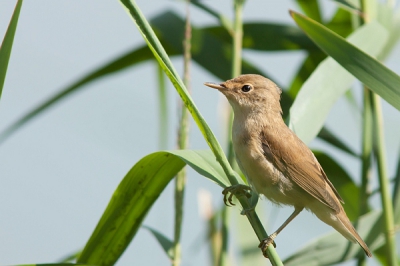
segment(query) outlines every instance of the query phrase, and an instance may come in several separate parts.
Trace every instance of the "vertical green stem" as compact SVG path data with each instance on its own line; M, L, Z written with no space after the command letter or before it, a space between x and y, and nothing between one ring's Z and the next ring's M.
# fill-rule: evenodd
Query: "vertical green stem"
M186 180L186 168L183 168L177 175L175 181L175 219L174 236L173 257L172 266L179 266L181 261L181 246L180 241L182 226L184 196ZM190 92L190 71L191 49L191 35L190 12L190 0L187 0L186 5L186 18L184 39L183 43L184 57L184 72L183 83ZM180 109L181 113L178 136L178 145L179 149L186 149L188 145L189 121L189 112L182 101Z
M233 39L233 47L232 70L232 76L235 77L241 74L242 51L243 26L242 16L243 10L244 0L235 0L234 3L234 8L235 16L234 20Z
M380 102L380 98L377 94L370 92L368 97L370 98L372 110L373 126L373 151L376 158L378 170L378 175L380 187L380 193L383 212L384 228L384 232L386 243L386 255L387 265L393 266L397 265L396 246L395 240L393 206L389 189L390 183L387 173L385 144L384 143L384 134L382 110ZM374 10L374 1L361 0L361 8L365 15L363 23L367 23L371 20L373 15L376 10Z
M244 0L234 0L234 11L235 15L233 29L233 44L232 49L233 47L232 60L232 65L231 74L232 78L239 76L241 74L242 62L242 50L243 28L242 14L243 10ZM228 161L232 164L234 161L234 156L233 147L231 139L231 135L230 131L232 127L233 116L233 112L230 110L229 131L228 129L229 134L228 139L229 139L228 152Z
M167 147L168 133L167 135L168 123L168 117L167 98L166 91L165 76L163 70L159 64L157 64L158 87L159 91L158 90L159 102L159 148L162 149L166 149Z
M374 94L371 100L372 100L374 124L374 137L375 137L373 149L377 160L379 181L380 187L380 193L383 211L384 225L385 232L384 232L386 243L386 247L385 249L387 253L386 260L387 258L387 265L393 266L397 265L396 246L395 240L394 221L393 208L389 186L390 188L389 179L387 174L387 170L386 161L383 128L383 121L382 110L379 95Z
M229 237L229 229L228 231L229 225L229 213L230 215L229 207L225 206L224 205L221 214L221 231L220 229L221 235L221 246L218 258L218 263L216 264L220 266L229 265L228 258Z
M242 51L243 25L242 19L242 15L244 0L234 0L234 20L232 42L232 65L231 74L232 78L239 76L241 73ZM222 236L221 251L218 264L219 266L228 265L228 249L229 235L228 231L229 225L229 209L224 205L222 212L222 225L221 232ZM230 111L228 127L228 149L227 156L229 163L233 166L235 165L234 156L233 146L231 136L231 132L233 117L233 113L231 109Z
M245 213L250 223L255 230L260 242L261 241L268 237L268 236L259 219L259 218L254 211L250 211ZM266 252L270 261L273 266L283 266L283 264L278 255L273 245L269 245L267 250ZM241 196L243 197L239 197L239 200L242 205L244 209L246 209L250 208L250 206L248 201L245 196Z

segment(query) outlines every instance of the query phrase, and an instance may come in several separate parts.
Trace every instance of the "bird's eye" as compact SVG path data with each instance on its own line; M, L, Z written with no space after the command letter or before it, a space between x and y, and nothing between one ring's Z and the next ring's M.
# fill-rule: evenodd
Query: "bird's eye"
M244 92L249 92L250 91L252 87L249 85L245 85L240 89Z

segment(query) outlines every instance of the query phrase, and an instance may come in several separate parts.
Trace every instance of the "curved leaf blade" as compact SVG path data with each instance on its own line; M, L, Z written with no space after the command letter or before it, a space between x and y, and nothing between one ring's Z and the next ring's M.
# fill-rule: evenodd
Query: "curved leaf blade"
M349 147L341 140L332 133L325 127L322 127L322 128L318 134L317 136L322 140L343 151L347 153L356 157L360 156L359 155Z
M148 230L156 239L161 246L164 251L168 257L169 259L173 260L174 258L173 249L172 251L173 245L173 241L172 241L163 234L157 230L152 228L148 226L143 226L143 228Z
M1 98L2 92L6 76L9 61L12 49L15 34L18 22L19 16L23 1L22 0L18 0L8 27L4 38L0 47L0 100Z
M297 50L301 49L311 51L320 50L302 31L295 27L290 25L272 23L262 22L257 23L253 22L252 23L243 23L243 48L248 49L264 51L278 51ZM203 29L207 32L216 36L225 43L230 43L232 38L228 31L221 27L211 27ZM267 40L273 40L275 41L264 41Z
M400 110L400 77L395 73L373 58L322 25L298 13L291 11L290 13L292 17L301 29L325 52L334 59L347 70L373 91L379 95L398 110Z
M210 15L218 20L221 25L222 26L229 32L231 32L233 28L233 24L228 17L224 16L223 14L219 13L203 3L203 1L197 0L193 0L195 1L190 1L190 5L191 4L201 9Z
M136 64L154 58L150 50L147 46L142 46L126 53L115 59L96 69L79 79L69 86L61 90L53 96L44 101L8 127L0 134L0 142L4 141L9 136L18 129L32 119L58 102L65 99L71 94L76 92L84 86L93 81L119 71Z
M336 101L348 90L356 78L352 75L332 58L327 58L319 64L316 69L302 86L290 110L290 120L289 127L306 143L310 142L318 133L321 129L331 109ZM364 25L361 27L348 38L348 41L373 56L378 56L385 46L388 39L388 33L379 23L375 22Z
M225 187L227 183L226 177L221 167L210 150L205 151L179 150L178 151L160 152L153 153L144 157L134 165L121 182L114 193L107 207L93 233L82 252L78 260L79 263L87 263L97 265L113 265L122 254L133 238L140 226L148 211L172 178L187 164L191 166L194 170L220 185Z
M297 3L301 8L306 15L310 17L319 22L322 22L321 11L320 12L319 2L316 0L296 0Z
M14 265L17 266L71 266L75 265L86 266L84 265L90 266L94 266L89 264L75 263L41 263L39 264L28 264Z

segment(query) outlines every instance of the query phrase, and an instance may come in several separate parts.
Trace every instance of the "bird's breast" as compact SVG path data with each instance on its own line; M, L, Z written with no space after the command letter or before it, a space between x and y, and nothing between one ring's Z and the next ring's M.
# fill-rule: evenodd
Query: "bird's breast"
M257 191L262 193L263 188L269 187L273 186L279 182L282 176L282 174L279 170L275 168L273 164L266 159L263 152L262 147L261 141L257 137L250 134L246 132L234 132L232 137L234 150L237 158L238 164L240 168L245 175L248 180L254 187Z
M275 165L264 156L261 140L255 135L251 134L255 132L249 132L245 130L233 130L232 135L233 146L238 164L243 173L246 177L248 181L257 192L257 193L265 195L268 199L277 204L292 205L305 205L299 201L300 192L295 184L274 166Z

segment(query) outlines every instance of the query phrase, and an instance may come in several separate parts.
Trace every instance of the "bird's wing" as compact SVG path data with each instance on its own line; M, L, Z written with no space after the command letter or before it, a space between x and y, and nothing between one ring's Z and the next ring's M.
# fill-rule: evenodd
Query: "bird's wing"
M336 212L339 212L340 208L340 204L338 200L343 201L339 194L327 177L319 163L311 151L291 130L288 129L281 132L278 137L277 134L270 134L266 131L261 133L261 140L265 158L269 161L287 177L296 183L300 187L315 198ZM335 195L330 194L327 188L327 185L331 188Z

